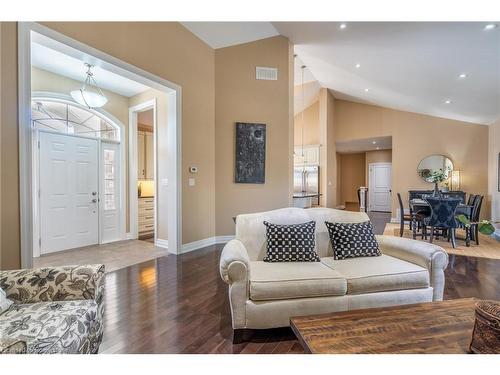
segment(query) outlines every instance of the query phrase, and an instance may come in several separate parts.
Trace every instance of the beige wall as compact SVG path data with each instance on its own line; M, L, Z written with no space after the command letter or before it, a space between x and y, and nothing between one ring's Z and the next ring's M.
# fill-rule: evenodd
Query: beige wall
M215 215L215 104L214 50L197 38L179 23L169 22L51 22L43 24L57 31L177 84L182 87L182 211L183 229L182 242L186 243L214 236L215 232L215 221L210 219ZM2 222L2 233L9 233L8 237L2 236L2 266L12 268L20 266L18 159L17 112L17 23L2 23L2 44L1 48L2 68L2 92L8 92L8 96L2 97ZM188 168L191 164L199 167L196 186L187 187Z
M497 121L489 126L489 159L488 163L489 187L489 199L491 210L491 219L495 222L497 227L500 228L500 194L498 184L499 165L500 143L500 118Z
M455 168L461 170L462 181L461 188L468 193L486 194L488 189L487 183L488 175L488 126L473 124L385 108L341 100L336 100L335 107L335 121L336 139L340 141L381 136L392 136L393 194L392 211L395 218L397 203L396 193L401 191L403 199L407 200L407 190L412 189L431 189L432 185L421 180L416 171L417 165L422 158L430 154L442 154L448 156L454 163ZM484 217L489 216L489 210L487 206L483 213Z
M303 135L303 145L315 145L320 144L319 115L319 100L308 107L303 111L294 116L294 144L297 146L302 144L302 133ZM302 126L303 128L303 134L302 131Z
M392 149L382 150L367 151L365 154L365 186L369 188L369 164L373 163L392 162Z
M365 152L359 153L337 154L337 156L340 160L341 179L339 182L341 193L341 204L345 204L347 202L358 202L357 191L358 188L365 185Z
M150 89L129 99L129 107L135 106L150 100L156 99L156 118L157 162L157 172L156 176L157 184L157 209L155 213L157 216L157 239L168 240L168 211L167 198L168 194L167 187L161 184L161 181L168 178L168 159L167 138L168 132L167 127L168 123L167 112L167 95L160 91L154 89Z
M20 263L20 229L18 155L18 133L17 125L18 121L17 102L17 28L16 23L8 22L1 22L0 26L1 30L1 48L0 53L1 65L1 116L0 120L1 136L1 145L0 149L1 157L1 260L0 266L4 269L19 267Z
M290 68L293 57L291 46L286 38L279 36L240 45L215 50L216 131L215 136L216 194L216 232L218 236L234 234L233 216L243 213L255 212L289 206L290 200L292 153L291 146L293 113L290 108L293 81L291 81ZM234 179L235 125L236 121L266 123L266 167L265 184L235 184ZM255 80L255 66L278 67L278 81Z

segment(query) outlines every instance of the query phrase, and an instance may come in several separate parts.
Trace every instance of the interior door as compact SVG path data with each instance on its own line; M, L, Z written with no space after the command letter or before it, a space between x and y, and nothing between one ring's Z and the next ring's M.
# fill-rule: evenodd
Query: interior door
M40 190L40 250L43 254L90 245L98 243L98 145L97 140L59 134L40 132L40 156L39 160Z
M369 207L370 211L391 212L391 199L392 191L391 189L392 163L375 163L369 165Z

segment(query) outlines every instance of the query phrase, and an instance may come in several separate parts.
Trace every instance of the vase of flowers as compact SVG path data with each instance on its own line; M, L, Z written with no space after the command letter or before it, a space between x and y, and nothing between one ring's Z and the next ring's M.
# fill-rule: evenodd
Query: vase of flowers
M447 180L448 176L449 169L438 169L440 170L435 170L431 172L430 177L431 182L435 183L434 190L432 196L435 197L440 197L441 195L438 184L443 182L443 181Z

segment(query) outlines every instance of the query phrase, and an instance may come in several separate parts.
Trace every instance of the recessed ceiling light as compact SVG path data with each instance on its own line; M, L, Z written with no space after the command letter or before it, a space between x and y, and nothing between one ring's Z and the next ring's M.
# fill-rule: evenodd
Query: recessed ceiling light
M467 78L468 75L466 73L462 73L457 76L461 79L463 79Z
M341 23L340 25L340 29L344 29L348 26L344 23Z
M490 30L494 29L499 25L495 24L487 24L484 28L484 30Z
M372 144L376 144L377 142L376 141L372 141Z
M364 90L365 92L369 92L369 88L365 88Z
M356 68L360 68L361 65L358 63L355 65Z
M448 99L449 100L445 100L446 105L447 104L451 104L452 102L452 101Z

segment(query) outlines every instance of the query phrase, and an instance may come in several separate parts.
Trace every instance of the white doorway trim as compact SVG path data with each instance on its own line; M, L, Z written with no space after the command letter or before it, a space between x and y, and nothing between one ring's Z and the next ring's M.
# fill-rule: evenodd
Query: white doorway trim
M138 204L137 185L138 181L137 168L137 159L138 113L149 110L153 110L153 156L154 162L153 166L154 172L154 242L157 246L159 242L162 248L166 240L158 239L158 189L157 156L157 122L156 118L157 112L157 105L156 98L144 102L129 108L129 189L130 195L129 200L130 222L130 233L129 238L138 238Z
M33 22L18 22L18 78L19 152L20 186L21 263L21 267L26 268L32 267L34 229L33 220L34 209L33 192L33 158L35 147L33 140L31 122L31 41L33 32L64 45L65 52L84 61L98 63L105 69L166 93L168 102L167 108L176 110L168 110L168 125L167 133L168 141L168 184L168 232L169 252L176 254L180 253L182 233L181 198L181 106L182 90L180 86L69 37L37 23Z
M374 190L373 185L374 187L373 174L373 167L382 166L387 166L391 167L390 183L391 187L389 191L390 198L389 199L389 207L387 212L392 212L392 162L378 162L374 163L369 163L368 168L369 168L368 173L368 198L367 211L372 211L372 206ZM380 212L386 212L385 210ZM378 211L377 209L373 211Z

